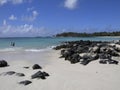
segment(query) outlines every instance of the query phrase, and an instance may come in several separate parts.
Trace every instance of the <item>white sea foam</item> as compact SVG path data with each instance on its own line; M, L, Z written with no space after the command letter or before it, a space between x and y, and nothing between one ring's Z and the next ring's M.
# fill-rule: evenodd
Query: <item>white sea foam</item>
M45 49L26 49L23 51L30 52L41 52L47 50Z
M17 51L21 51L23 49L20 47L16 47L14 48L6 48L0 49L0 52L12 52Z
M36 48L30 49L25 49L25 51L30 52L39 52L48 51L55 47L56 46L49 46L49 47L41 49L34 49Z
M0 49L0 52L41 52L50 50L54 47L56 46L50 46L46 48L41 48L43 49L39 48L26 48L20 47L16 47L10 48L12 47L8 48L4 48Z

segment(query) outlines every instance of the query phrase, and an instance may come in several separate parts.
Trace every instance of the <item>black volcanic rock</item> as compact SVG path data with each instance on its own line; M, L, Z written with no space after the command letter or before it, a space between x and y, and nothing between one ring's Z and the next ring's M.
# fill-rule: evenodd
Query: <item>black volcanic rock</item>
M19 84L26 85L28 85L32 83L31 81L27 80L19 82Z
M104 60L100 60L99 63L102 64L107 64L107 60L103 59Z
M26 75L23 73L16 73L16 76L22 77Z
M34 64L32 68L35 70L36 69L42 69L42 67L37 64Z
M44 78L42 77L46 78L45 77L42 73L43 72L39 71L38 72L32 75L31 78L33 79L38 78L42 78L40 77Z
M0 67L4 67L8 66L8 65L7 61L3 60L1 60L0 63Z
M115 60L108 60L108 63L111 64L116 64L116 66L119 62Z
M117 43L112 42L100 41L88 41L90 40L86 41L81 40L79 41L72 41L64 42L63 44L56 47L57 48L59 48L55 50L61 50L61 58L65 58L64 59L71 62L71 64L74 64L79 62L84 65L86 65L90 63L90 62L95 60L99 60L99 63L104 64L116 64L120 63L116 60L114 60L110 59L114 56L115 57L119 57L120 55L119 56L120 48L115 46L117 45L116 44ZM80 54L84 54L86 54L81 57ZM112 43L116 45L112 45L110 44Z
M7 73L6 71L4 75L12 75L16 73L17 72L12 71L8 71Z
M45 72L37 71L39 72L37 72L31 76L32 79L36 79L34 78L40 79L38 78L42 79L46 79L46 76L49 76L49 74Z

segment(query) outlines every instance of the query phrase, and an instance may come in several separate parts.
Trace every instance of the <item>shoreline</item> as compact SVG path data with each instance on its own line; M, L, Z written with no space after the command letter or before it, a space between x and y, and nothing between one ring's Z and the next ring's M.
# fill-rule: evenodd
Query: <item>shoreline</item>
M24 77L18 77L14 75L10 76L0 76L0 85L1 85L0 89L3 90L27 90L25 89L34 90L119 90L120 88L119 83L120 83L119 79L120 73L120 64L116 65L112 64L111 65L107 64L99 64L99 62L98 61L94 61L85 66L80 64L81 63L72 64L71 65L69 61L65 61L64 58L59 58L60 56L61 50L50 50L45 52L41 52L33 53L35 52L29 53L31 52L19 53L4 53L0 54L1 59L5 59L8 63L10 66L4 68L0 68L0 74L4 72L11 71L13 71L25 73L26 76ZM31 68L33 64L38 64L43 67L42 71L45 71L49 73L51 75L46 79L45 80L39 79L35 79L33 80L30 78L32 74L40 70L32 70ZM31 84L26 86L20 85L17 83L22 80L27 80L25 79L30 80L33 82ZM27 66L31 67L29 69L25 69L22 67ZM120 61L120 58L118 58L119 59Z

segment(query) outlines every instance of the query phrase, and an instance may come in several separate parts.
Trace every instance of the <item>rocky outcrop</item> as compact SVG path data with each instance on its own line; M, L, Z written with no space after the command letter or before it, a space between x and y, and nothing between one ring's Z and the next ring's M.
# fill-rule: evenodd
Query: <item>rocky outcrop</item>
M85 65L86 65L90 63L90 62L95 60L99 60L99 63L102 64L116 64L120 63L116 60L112 60L112 57L120 57L120 48L116 46L117 43L114 43L115 45L109 45L114 42L109 42L93 41L85 41L81 40L79 41L75 41L65 42L61 45L55 47L54 49L57 50L61 50L61 54L60 58L65 58L65 60L67 60L71 62L73 64L81 62L79 63ZM82 54L84 53L84 54L82 57L81 54Z

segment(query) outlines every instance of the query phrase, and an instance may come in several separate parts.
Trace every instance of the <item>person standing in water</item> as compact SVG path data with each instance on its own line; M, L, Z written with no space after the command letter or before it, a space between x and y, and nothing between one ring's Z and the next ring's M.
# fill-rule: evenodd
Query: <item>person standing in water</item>
M15 47L13 46L15 46L15 42L11 42L11 46Z

